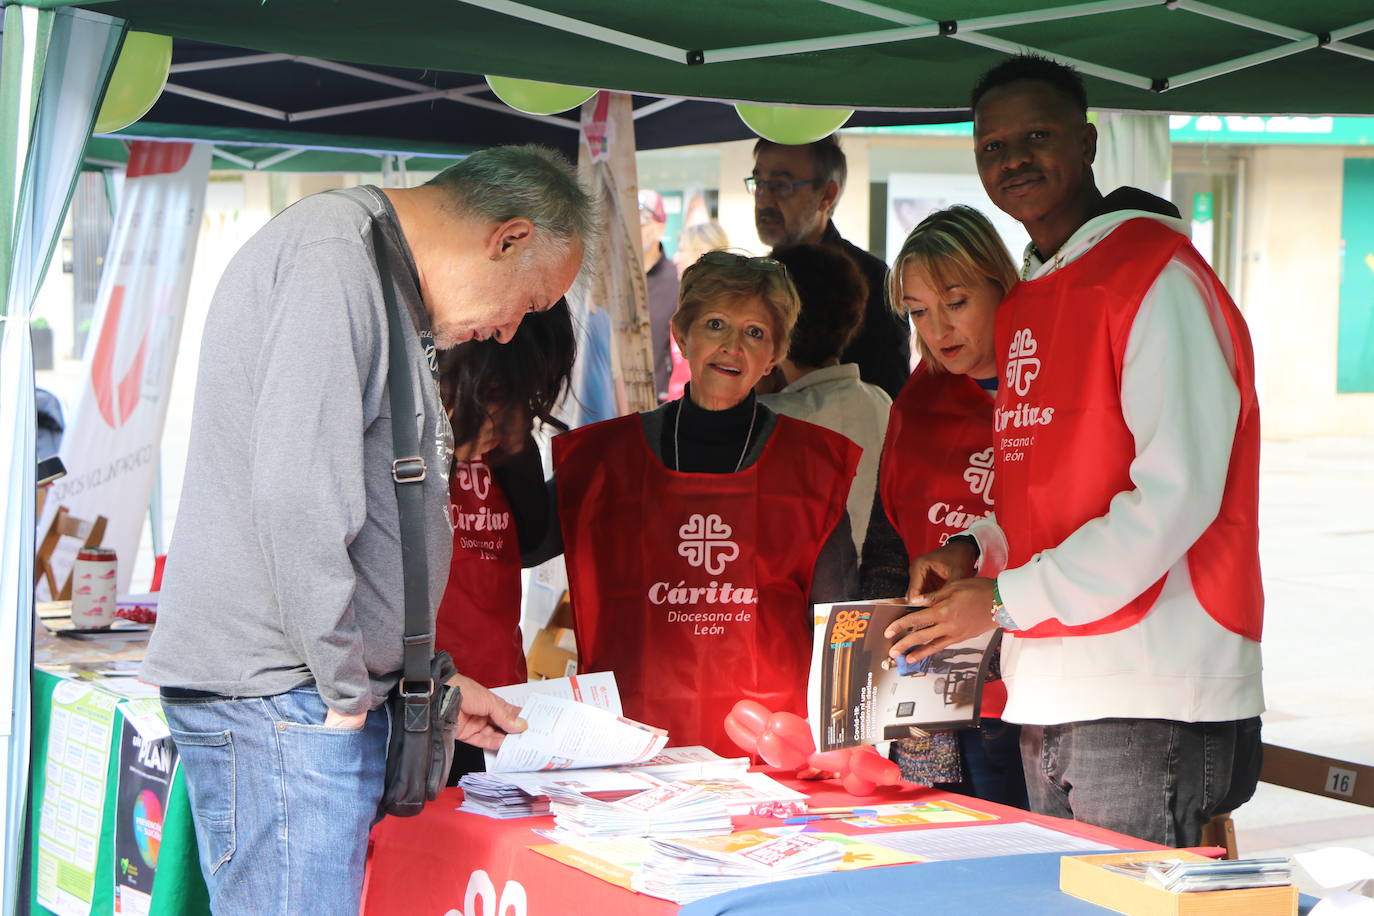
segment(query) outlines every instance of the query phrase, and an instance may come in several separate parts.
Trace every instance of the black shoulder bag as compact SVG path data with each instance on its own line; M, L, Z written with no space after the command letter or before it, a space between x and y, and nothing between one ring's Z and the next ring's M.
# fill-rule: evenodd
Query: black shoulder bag
M453 735L461 700L459 687L450 683L457 671L447 652L435 653L429 606L427 554L423 516L423 484L427 470L414 425L414 397L400 314L387 271L387 258L380 230L373 222L372 239L388 320L389 357L388 384L395 458L391 471L396 490L404 583L405 618L402 677L387 699L392 715L382 809L393 816L419 815L427 801L434 800L445 784L453 757Z

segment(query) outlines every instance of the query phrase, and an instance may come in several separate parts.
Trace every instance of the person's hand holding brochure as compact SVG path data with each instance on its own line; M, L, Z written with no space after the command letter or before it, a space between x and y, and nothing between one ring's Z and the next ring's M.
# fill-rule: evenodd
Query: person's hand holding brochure
M654 757L665 747L668 737L667 732L570 699L536 693L528 699L520 712L528 726L525 732L508 736L495 755L488 755L488 772L495 773L605 766L641 762Z
M809 690L809 718L819 752L879 743L937 729L948 729L978 724L982 687L988 671L991 648L1001 636L998 629L950 646L914 663L888 656L893 641L884 634L890 624L914 610L909 604L880 602L849 602L815 606L813 651Z

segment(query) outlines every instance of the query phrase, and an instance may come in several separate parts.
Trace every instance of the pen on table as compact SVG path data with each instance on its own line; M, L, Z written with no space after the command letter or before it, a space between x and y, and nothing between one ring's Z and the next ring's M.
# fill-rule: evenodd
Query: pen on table
M787 818L783 821L784 825L796 825L809 823L816 820L839 819L862 816L877 816L877 809L867 808L857 808L846 812L835 812L819 814L811 814Z

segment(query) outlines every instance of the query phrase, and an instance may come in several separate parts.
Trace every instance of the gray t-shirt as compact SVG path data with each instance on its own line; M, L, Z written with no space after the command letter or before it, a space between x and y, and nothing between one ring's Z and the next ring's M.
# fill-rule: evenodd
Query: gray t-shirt
M451 552L447 475L452 453L451 432L419 333L429 331L414 264L385 194L368 187L312 195L280 213L244 245L231 261L214 294L203 338L186 474L155 627L141 674L149 683L236 696L266 696L314 682L330 708L349 715L380 705L401 667L404 602L388 394L387 318L370 235L374 224L386 241L391 287L416 326L405 334L417 412L414 420L429 471L424 486L431 619L444 591Z

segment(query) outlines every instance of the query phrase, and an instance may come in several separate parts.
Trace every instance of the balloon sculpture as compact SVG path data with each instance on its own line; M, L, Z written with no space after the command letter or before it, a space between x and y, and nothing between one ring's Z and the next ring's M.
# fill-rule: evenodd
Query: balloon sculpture
M736 104L737 112L746 125L762 138L784 145L804 145L826 137L844 125L854 112L850 109L800 108L760 105Z
M837 775L846 791L855 796L873 795L878 786L895 786L900 780L900 771L895 763L882 757L872 746L822 752L817 753L810 728L804 719L790 712L771 712L758 702L745 699L736 703L725 719L724 726L728 736L745 751L758 754L768 765L783 769L795 769L808 766L820 771Z
M107 133L128 126L146 114L160 96L168 76L172 53L172 40L170 36L134 31L129 31L126 36L94 125L93 133Z
M493 93L511 108L530 114L541 115L550 115L578 107L593 96L597 90L552 83L489 75L485 78Z

